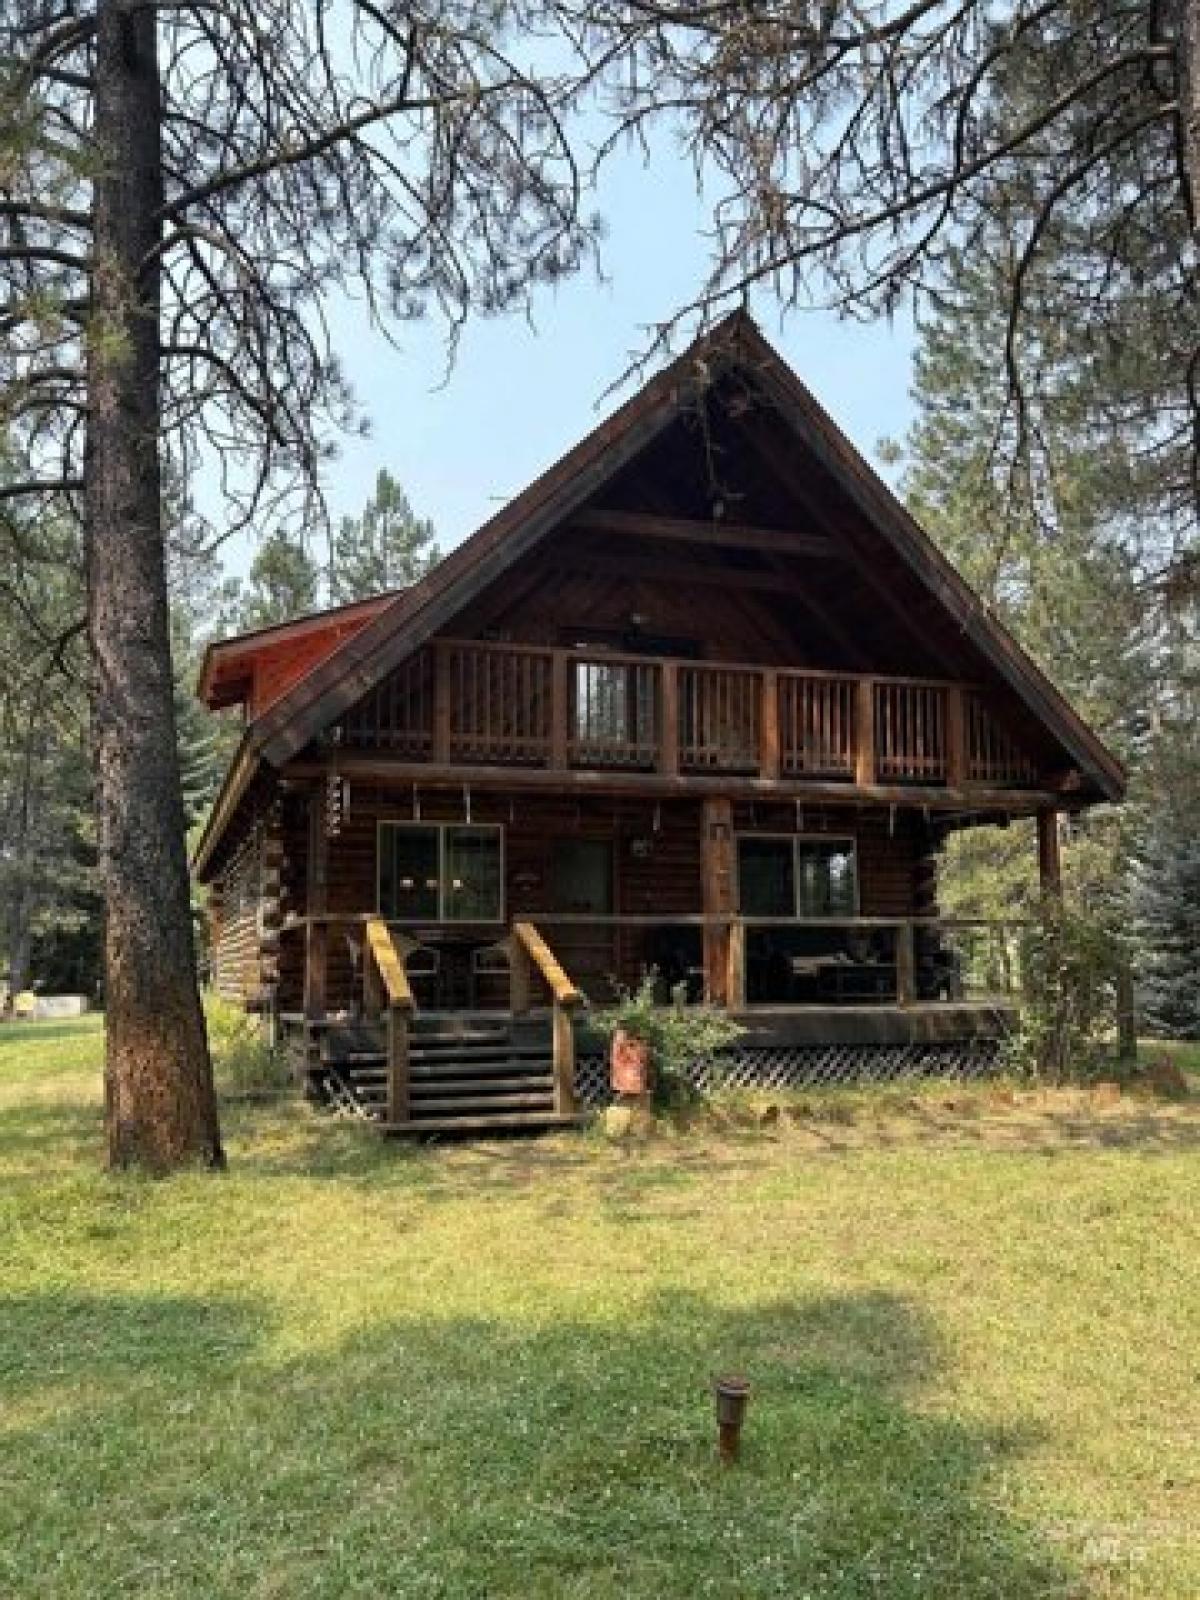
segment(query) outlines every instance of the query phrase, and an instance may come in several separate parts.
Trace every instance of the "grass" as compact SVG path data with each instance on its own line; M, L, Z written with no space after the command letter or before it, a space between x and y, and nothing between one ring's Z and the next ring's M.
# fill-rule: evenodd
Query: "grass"
M233 1104L226 1113L230 1172L156 1183L100 1172L97 1024L87 1021L0 1030L0 1593L7 1597L374 1597L553 1600L701 1597L1195 1597L1200 1587L1200 1253L1196 1249L1198 1104L967 1089L813 1098L766 1130L723 1121L642 1145L608 1146L595 1135L411 1150L287 1103ZM754 1387L741 1466L715 1466L709 1378L719 1369L746 1372Z

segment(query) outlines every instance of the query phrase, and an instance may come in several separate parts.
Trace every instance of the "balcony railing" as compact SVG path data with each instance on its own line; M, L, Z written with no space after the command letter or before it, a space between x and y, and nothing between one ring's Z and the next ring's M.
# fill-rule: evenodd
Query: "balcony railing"
M888 785L1020 787L1036 780L1035 766L993 714L979 689L944 681L780 669L487 642L438 640L417 654L341 721L343 745L443 764L693 775L730 775Z

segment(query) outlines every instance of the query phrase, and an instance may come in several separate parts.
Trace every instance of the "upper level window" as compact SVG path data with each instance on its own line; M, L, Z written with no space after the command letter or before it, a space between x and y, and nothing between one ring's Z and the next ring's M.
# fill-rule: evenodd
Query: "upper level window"
M499 922L503 920L503 849L501 827L450 824L382 823L379 828L379 862L378 905L382 916L401 921Z
M743 916L769 918L848 918L858 915L858 887L855 842L850 838L795 836L740 835L738 839L739 910Z

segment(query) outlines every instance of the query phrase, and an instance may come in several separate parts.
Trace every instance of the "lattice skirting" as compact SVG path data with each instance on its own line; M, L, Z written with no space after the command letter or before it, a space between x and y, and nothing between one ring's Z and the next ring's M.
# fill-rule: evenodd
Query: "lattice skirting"
M737 1047L721 1055L717 1066L696 1065L688 1075L701 1090L716 1088L783 1090L820 1086L841 1086L931 1077L982 1078L998 1071L1001 1041L981 1038L959 1041L894 1045L769 1046ZM581 1104L601 1107L611 1099L607 1057L595 1054L582 1054L577 1061L576 1088Z

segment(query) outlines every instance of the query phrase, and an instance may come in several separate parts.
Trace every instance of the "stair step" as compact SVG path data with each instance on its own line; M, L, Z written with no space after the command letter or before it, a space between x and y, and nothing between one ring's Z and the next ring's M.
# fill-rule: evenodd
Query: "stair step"
M487 1040L470 1040L464 1041L454 1038L410 1038L410 1053L414 1058L465 1057L493 1054L499 1051L506 1051L519 1054L546 1048L548 1035L522 1039L514 1039L506 1033Z
M409 1063L410 1075L415 1077L479 1073L488 1074L498 1071L515 1071L538 1070L551 1060L552 1053L548 1047L538 1052L517 1054L510 1051L498 1052L483 1056L412 1057Z
M548 1102L552 1104L553 1094L549 1089L541 1092L529 1093L505 1093L493 1095L467 1095L452 1098L422 1097L414 1109L425 1111L481 1111L547 1107Z
M441 1019L431 1019L419 1013L412 1018L410 1026L414 1035L422 1037L438 1037L467 1039L473 1037L486 1038L506 1033L515 1025L505 1018L487 1023L467 1020L460 1024Z
M435 1118L383 1124L382 1132L391 1135L424 1135L436 1133L463 1134L478 1132L489 1133L522 1128L565 1128L578 1125L582 1118L546 1111L534 1111L492 1116Z
M543 1059L536 1062L526 1061L452 1065L411 1070L409 1080L412 1084L424 1086L444 1084L449 1089L474 1081L489 1086L502 1081L512 1081L524 1084L552 1076L552 1062ZM389 1075L386 1066L366 1068L359 1066L350 1071L342 1071L339 1075L348 1086L355 1087L386 1083Z
M553 1092L554 1081L552 1073L542 1073L489 1079L471 1078L462 1078L451 1080L413 1080L410 1084L410 1095L425 1100L429 1095L470 1094L502 1094L507 1091L538 1091Z

